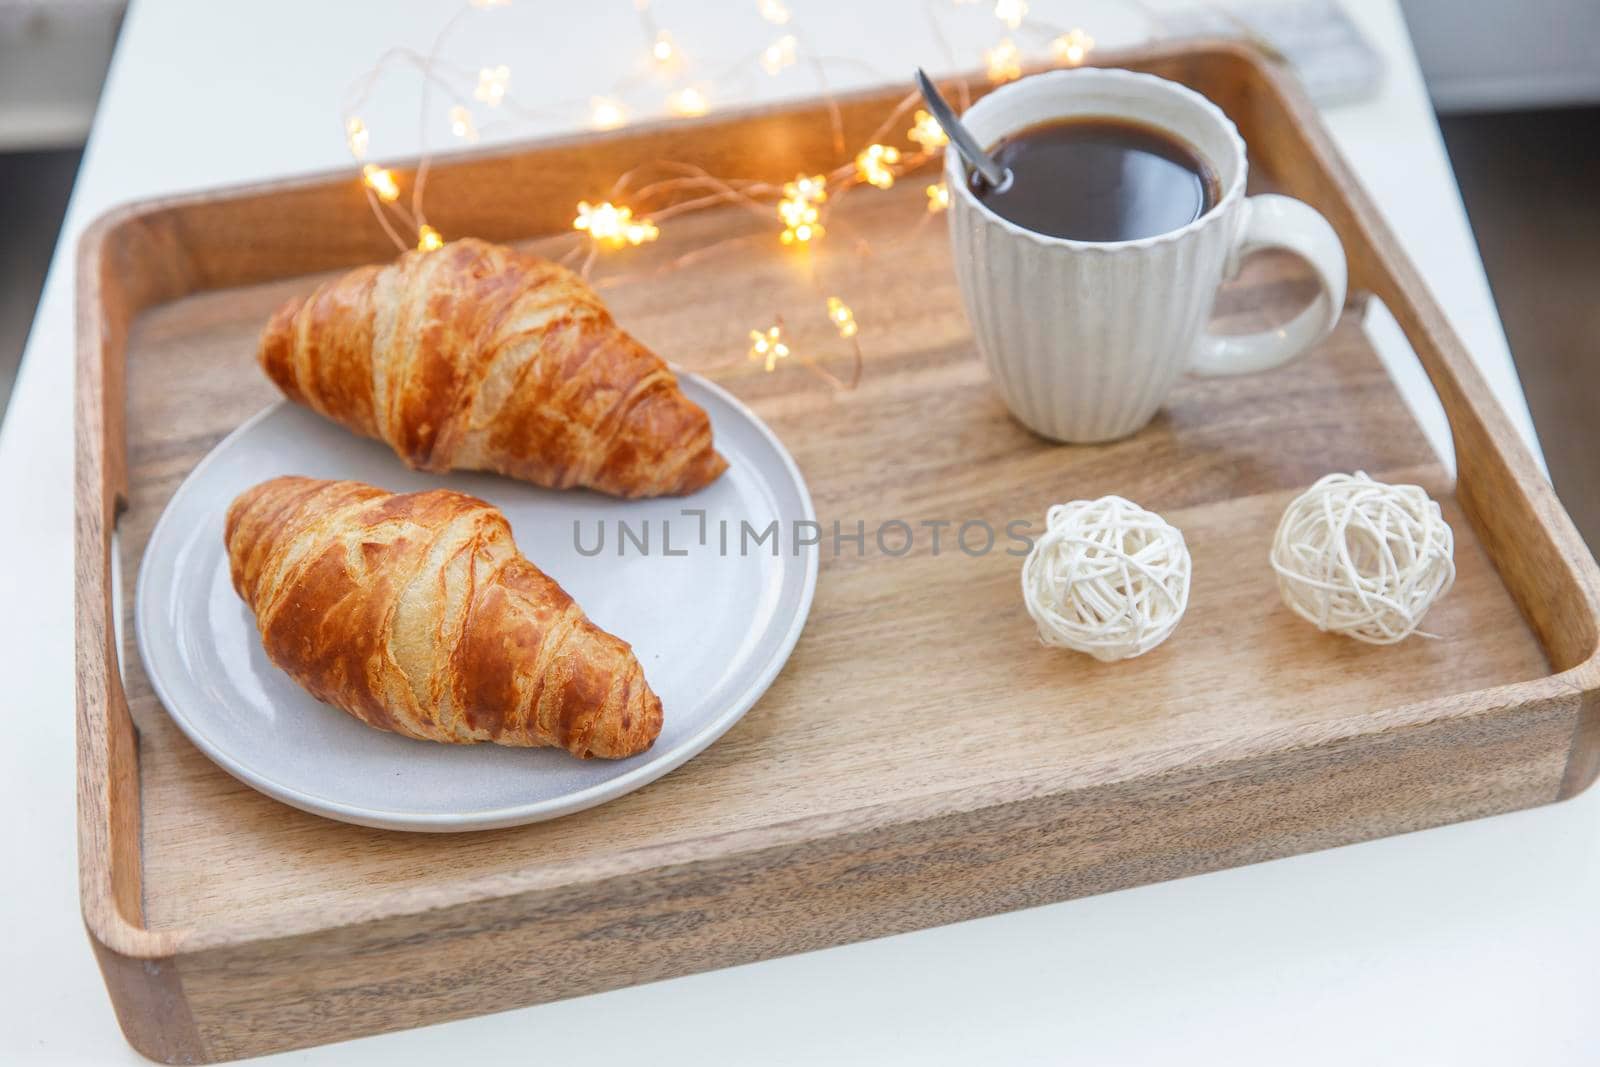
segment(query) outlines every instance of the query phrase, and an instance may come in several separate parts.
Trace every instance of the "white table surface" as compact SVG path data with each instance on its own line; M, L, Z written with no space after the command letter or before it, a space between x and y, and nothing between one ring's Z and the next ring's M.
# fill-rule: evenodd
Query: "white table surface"
M657 1062L919 1062L1248 1063L1591 1064L1600 1060L1600 965L1600 789L1565 804L868 943L281 1057L308 1064ZM71 594L72 257L78 233L102 210L127 199L338 166L346 160L335 111L345 84L386 44L426 45L452 3L139 0L129 13L0 442L0 661L6 720L0 755L0 885L0 1061L11 1063L142 1063L121 1039L79 921L75 856ZM1356 17L1390 64L1380 96L1327 113L1329 125L1520 427L1532 427L1400 15L1392 0L1351 0ZM525 99L538 89L580 99L623 74L636 42L626 3L560 5L542 4L522 32L491 35ZM798 17L838 55L866 54L887 77L936 56L919 26L921 0L866 4L791 0ZM735 56L773 36L742 1L657 0L656 11L684 48ZM1431 391L1389 323L1372 324L1398 379L1439 445L1445 440ZM1115 3L1076 3L1063 15L1110 44L1139 32ZM416 147L409 103L365 108L374 139L401 153ZM626 46L613 58L555 45L577 24L618 27ZM773 82L772 94L808 92L802 76Z

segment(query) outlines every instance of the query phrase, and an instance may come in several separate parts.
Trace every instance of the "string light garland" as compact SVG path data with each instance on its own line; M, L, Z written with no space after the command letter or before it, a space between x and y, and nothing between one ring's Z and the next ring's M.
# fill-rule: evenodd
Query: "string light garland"
M794 181L784 184L783 192L786 197L802 199L817 203L827 200L827 180L825 175L820 174L809 176L797 175Z
M778 213L785 226L780 236L781 243L788 245L798 243L804 244L824 236L825 231L819 221L820 213L815 203L800 198L788 198L779 202Z
M470 111L463 106L457 105L451 109L450 116L452 134L469 142L476 142L478 138L478 133Z
M984 53L987 76L992 83L999 84L1019 78L1022 73L1022 54L1013 40L1008 37L1003 39Z
M694 87L686 87L669 95L668 100L668 108L676 117L687 118L698 117L706 114L709 109L709 102L702 91Z
M627 110L617 101L604 97L596 97L591 99L590 105L591 123L598 130L608 130L618 128L627 123Z
M1058 65L1074 67L1082 64L1094 46L1094 39L1079 28L1075 28L1053 39L1050 46L1052 56Z
M763 69L770 75L774 76L795 63L798 44L797 38L792 35L784 35L763 51L761 61Z
M592 206L586 201L580 201L577 207L577 215L572 224L575 230L587 232L596 244L614 249L626 246L636 246L654 241L659 237L659 228L649 219L634 219L632 209L627 207L618 207L607 201Z
M777 205L778 214L785 227L779 238L783 244L807 243L823 236L825 231L820 222L819 205L827 200L826 177L820 174L812 176L800 175L783 186L783 198Z
M677 52L670 34L663 30L658 32L652 46L652 55L656 63L662 65L671 64L677 56Z
M508 90L510 78L510 68L504 64L493 68L482 68L479 72L477 85L474 92L474 97L491 108L500 106Z
M364 184L375 193L379 200L385 203L394 203L399 197L400 191L392 170L368 163L362 169Z
M813 51L783 0L755 0L753 15L788 31L719 73L698 70L665 26L658 25L650 0L631 0L643 34L644 70L605 93L578 102L595 130L613 130L629 124L632 105L690 119L713 110L708 90L747 65L772 77L804 62L815 74L833 125L835 149L846 163L781 184L718 177L692 165L663 160L620 176L610 190L575 204L572 228L580 241L558 259L587 276L602 253L620 254L661 238L660 223L675 216L722 206L741 206L770 221L781 247L808 249L828 237L828 214L851 188L891 189L901 175L937 164L948 140L936 121L908 94L858 152L847 153L840 106L827 87L827 68L836 61ZM423 122L444 120L455 140L471 144L514 119L552 114L520 104L511 94L513 71L508 64L466 67L443 59L444 44L466 17L498 17L511 0L471 0L444 24L427 53L393 47L355 83L341 116L345 140L377 222L400 250L441 248L445 237L427 221L423 205L430 160L426 153L410 179L406 202L396 172L367 160L373 135L357 112L386 68L404 62L423 76ZM820 275L821 259L794 252L818 302L817 310L852 351L851 373L841 379L815 358L793 351L778 314L767 327L750 331L749 359L770 373L793 361L840 389L859 383L864 361L855 313L841 295L830 294ZM1055 63L1074 67L1085 61L1095 42L1083 30L1051 27L1032 17L1028 0L993 0L992 15L1009 30L1049 44ZM989 79L997 84L1021 76L1024 57L1014 38L1007 35L982 53ZM975 0L925 0L933 29L950 67L962 65L934 13L941 6L958 7ZM712 255L742 240L732 236L680 254L653 274ZM925 221L949 207L949 191L942 181L927 185ZM910 114L905 140L916 148L905 151L885 141ZM845 226L843 239L862 256L869 252L866 241ZM972 95L965 84L957 84L954 97L964 106ZM601 285L626 284L629 274L612 272ZM636 98L656 82L654 107ZM429 106L435 92L446 97L442 109ZM474 114L473 100L496 115ZM1144 0L1127 0L1144 9Z
M847 339L855 336L858 330L852 310L839 298L835 296L831 296L826 299L829 318L834 324L840 336Z
M369 132L361 119L352 115L346 122L347 145L352 156L357 160L365 159L370 139Z
M787 359L791 353L787 344L781 339L782 335L781 326L775 324L764 331L758 330L750 331L751 344L747 356L753 361L762 363L767 374L773 372L780 360Z
M855 165L858 174L863 181L879 189L890 189L895 181L894 165L900 163L901 155L899 150L891 146L876 143L870 145L856 156Z
M1011 30L1017 30L1022 24L1029 10L1029 6L1026 0L996 0L993 14Z
M920 109L915 112L913 119L914 124L907 132L907 139L919 145L925 152L931 152L944 147L948 144L948 137L944 130L929 112Z

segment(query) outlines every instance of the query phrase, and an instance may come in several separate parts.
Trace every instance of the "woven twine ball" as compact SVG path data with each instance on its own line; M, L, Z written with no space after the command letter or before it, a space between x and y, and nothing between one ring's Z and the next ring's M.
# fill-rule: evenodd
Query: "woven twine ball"
M1371 644L1393 644L1414 633L1433 638L1417 629L1427 611L1454 583L1453 534L1437 503L1416 485L1386 485L1359 473L1326 475L1288 506L1276 531L1271 557L1282 598L1291 610L1324 631L1341 633Z
M1153 513L1116 495L1055 505L1047 513L1047 527L1024 562L1021 578L1024 600L1044 645L1085 652L1104 662L1130 658L1152 650L1173 632L1187 607L1192 562L1181 532Z

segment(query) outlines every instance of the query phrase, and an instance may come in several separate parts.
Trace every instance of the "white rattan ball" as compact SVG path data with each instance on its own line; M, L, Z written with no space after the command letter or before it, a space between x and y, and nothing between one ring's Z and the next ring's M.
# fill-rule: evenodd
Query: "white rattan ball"
M1288 506L1276 531L1271 557L1283 600L1292 611L1326 631L1341 633L1371 644L1394 644L1415 632L1427 611L1454 583L1453 534L1437 503L1416 485L1386 485L1359 473L1326 475Z
M1191 579L1191 559L1181 532L1153 513L1115 495L1093 500L1083 500L1052 506L1047 515L1047 528L1032 548L1022 567L1021 582L1024 600L1044 645L1085 652L1103 661L1131 658L1152 650L1173 632L1186 609Z

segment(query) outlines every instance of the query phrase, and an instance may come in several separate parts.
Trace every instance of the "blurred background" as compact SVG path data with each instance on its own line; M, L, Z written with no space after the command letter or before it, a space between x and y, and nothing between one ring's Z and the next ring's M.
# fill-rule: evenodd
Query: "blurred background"
M1401 0L1407 21L1556 487L1593 548L1600 545L1600 422L1588 409L1600 390L1600 307L1600 45L1600 2L1593 0ZM116 39L126 3L115 0L0 0L0 324L0 419L4 412ZM1293 58L1329 81L1329 92L1359 96L1364 82L1382 73L1362 70L1358 54L1323 44L1337 0L1274 3L1272 33L1293 37L1304 50ZM1223 20L1253 7L1245 2L1202 6Z

